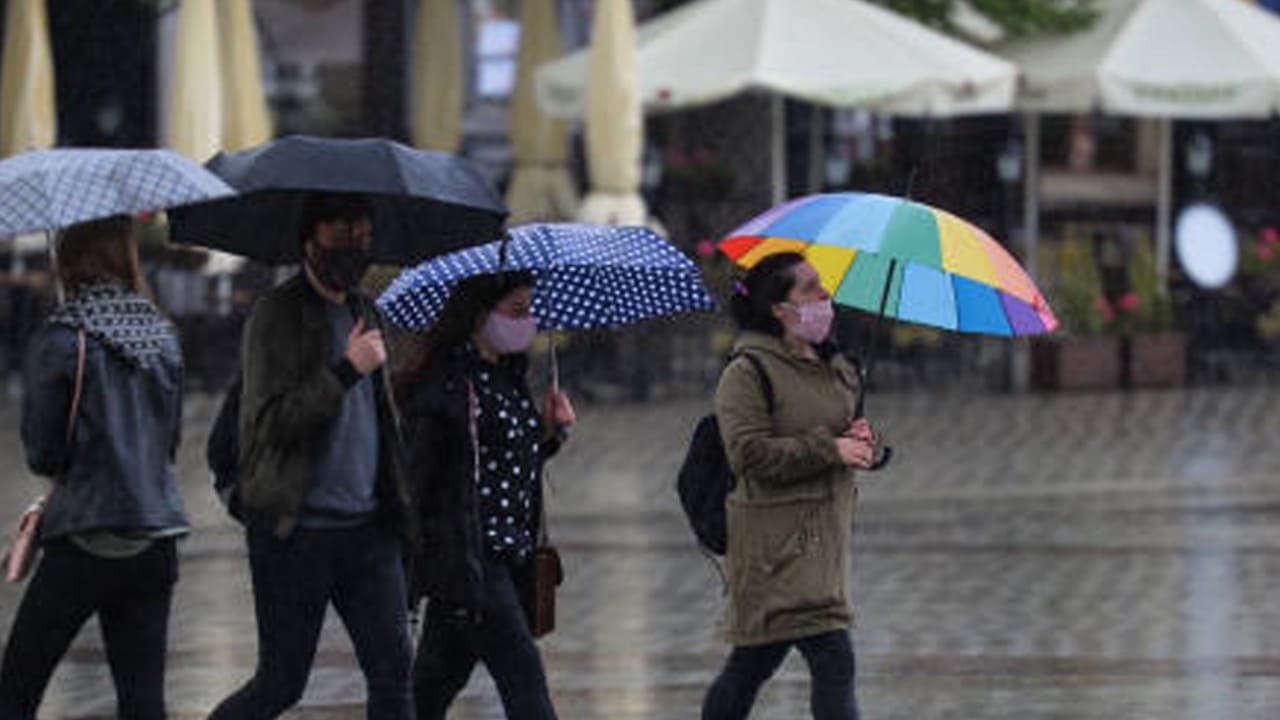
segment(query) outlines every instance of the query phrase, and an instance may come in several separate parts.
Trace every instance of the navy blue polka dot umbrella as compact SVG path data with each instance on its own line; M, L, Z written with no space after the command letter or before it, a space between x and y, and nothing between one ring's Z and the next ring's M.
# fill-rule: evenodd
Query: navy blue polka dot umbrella
M394 323L415 331L427 328L442 308L454 283L466 277L504 270L526 270L538 277L531 310L542 330L574 330L618 326L656 317L698 310L710 310L715 306L694 263L659 235L643 227L611 227L581 224L531 224L510 229L505 243L495 242L432 259L402 272L377 301Z

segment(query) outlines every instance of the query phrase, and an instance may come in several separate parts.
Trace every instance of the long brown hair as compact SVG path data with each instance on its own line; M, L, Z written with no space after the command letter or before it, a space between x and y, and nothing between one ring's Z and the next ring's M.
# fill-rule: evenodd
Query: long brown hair
M505 271L469 277L457 282L431 328L425 332L415 333L404 338L401 345L402 359L395 375L395 385L400 395L406 395L413 385L430 366L444 357L450 350L464 346L470 339L480 320L514 290L537 285L535 275L526 271Z
M103 281L118 283L136 293L149 297L150 293L142 274L133 219L124 214L74 225L59 231L57 239L57 274L67 293L72 296L88 285Z

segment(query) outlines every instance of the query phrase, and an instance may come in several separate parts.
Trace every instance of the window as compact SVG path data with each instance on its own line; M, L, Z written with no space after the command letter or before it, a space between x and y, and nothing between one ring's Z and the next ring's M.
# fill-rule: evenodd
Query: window
M480 21L477 26L477 49L475 85L477 94L484 99L503 99L514 91L520 32L519 22L510 19L494 18Z
M471 0L475 31L474 74L473 81L476 95L480 100L503 101L513 92L517 74L517 59L520 41L520 26L517 17L516 3L509 0Z

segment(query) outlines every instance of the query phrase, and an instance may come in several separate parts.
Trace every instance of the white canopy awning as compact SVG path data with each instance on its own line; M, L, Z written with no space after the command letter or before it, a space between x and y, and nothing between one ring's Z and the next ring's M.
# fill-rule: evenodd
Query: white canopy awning
M1013 101L1017 74L1014 65L863 0L700 0L640 25L636 40L636 70L639 94L646 110L651 112L716 102L749 90L764 90L827 106L854 107L911 115L950 115L1008 111ZM561 117L579 117L584 114L589 56L582 50L543 67L538 73L538 101L547 113Z
M999 53L1017 65L1023 77L1018 106L1030 113L1072 113L1099 110L1110 114L1161 118L1156 240L1157 274L1167 278L1171 247L1173 119L1222 119L1267 117L1280 111L1280 20L1265 10L1239 0L1099 0L1100 16L1088 30L1070 35L1041 37L1007 44ZM1033 253L1038 233L1038 122L1028 117L1027 236L1029 251Z
M1112 114L1193 119L1264 117L1280 111L1280 21L1267 11L1238 0L1101 0L1101 15L1089 29L1072 35L1042 37L1010 44L999 52L1018 66L1024 78L1018 106L1028 110L1043 112L1083 112L1099 110Z

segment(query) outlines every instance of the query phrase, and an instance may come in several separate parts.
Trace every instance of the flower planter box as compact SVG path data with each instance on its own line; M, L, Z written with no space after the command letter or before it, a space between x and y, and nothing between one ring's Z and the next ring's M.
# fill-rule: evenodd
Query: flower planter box
M1127 384L1134 388L1178 387L1185 384L1187 369L1187 336L1181 332L1134 334L1127 342Z
M1122 375L1122 345L1119 337L1099 335L1095 336L1070 336L1046 340L1038 340L1033 345L1033 359L1032 376L1035 387L1048 390L1071 391L1112 389L1120 386Z

